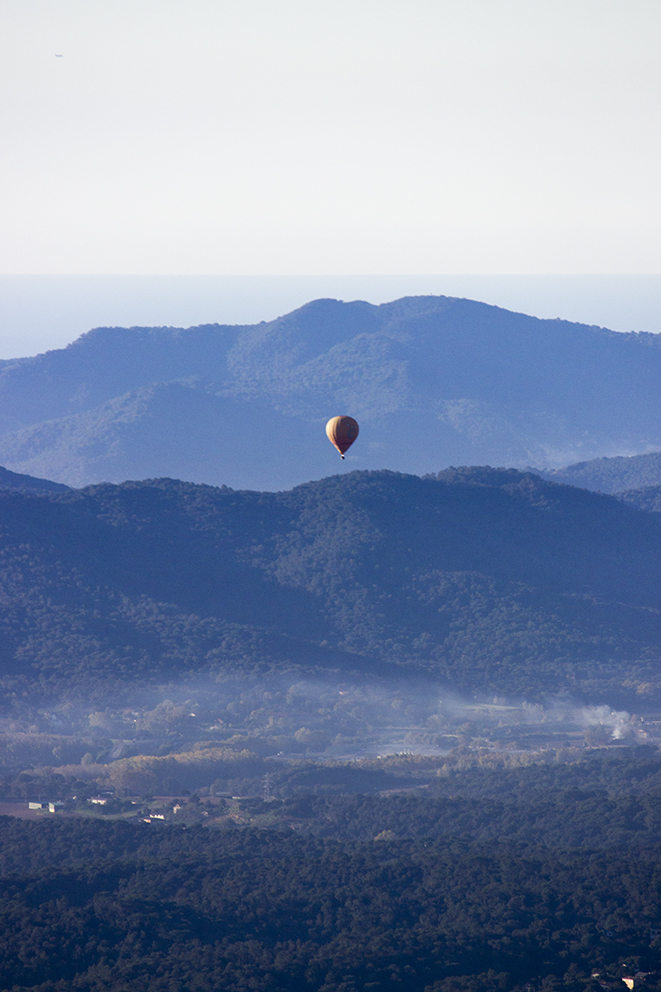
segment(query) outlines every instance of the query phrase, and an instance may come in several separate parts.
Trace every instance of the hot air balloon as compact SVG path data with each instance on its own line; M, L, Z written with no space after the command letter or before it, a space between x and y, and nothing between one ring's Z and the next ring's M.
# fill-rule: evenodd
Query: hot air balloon
M355 419L349 416L343 415L331 418L326 425L326 434L331 442L341 455L344 460L345 453L356 439L359 432L359 426Z

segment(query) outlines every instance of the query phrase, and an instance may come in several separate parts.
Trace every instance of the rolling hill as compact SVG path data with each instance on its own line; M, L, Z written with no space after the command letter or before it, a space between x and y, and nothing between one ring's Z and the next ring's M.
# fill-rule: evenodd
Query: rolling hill
M73 486L151 475L264 490L284 489L338 469L336 454L324 438L324 422L335 413L351 413L361 424L361 437L347 459L349 468L388 469L420 474L453 464L481 463L557 467L571 462L661 447L661 348L655 334L624 334L559 320L541 320L477 302L443 297L412 297L377 306L320 299L273 321L250 326L209 325L190 328L95 328L64 349L0 363L0 461L13 471L47 477Z
M478 468L447 471L426 479L392 472L351 472L278 493L243 492L164 479L38 495L0 491L1 566L0 621L0 671L5 692L31 687L45 693L131 692L131 685L209 676L223 678L291 672L415 679L465 692L499 692L531 698L564 694L608 701L661 698L661 518L604 495L547 482L527 472Z

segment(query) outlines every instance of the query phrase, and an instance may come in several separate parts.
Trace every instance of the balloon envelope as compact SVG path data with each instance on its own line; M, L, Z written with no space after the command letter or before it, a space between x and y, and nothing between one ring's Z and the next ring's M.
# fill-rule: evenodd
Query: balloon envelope
M331 418L326 425L326 433L330 441L340 453L343 459L345 453L356 439L359 432L359 426L355 419L349 416L344 415Z

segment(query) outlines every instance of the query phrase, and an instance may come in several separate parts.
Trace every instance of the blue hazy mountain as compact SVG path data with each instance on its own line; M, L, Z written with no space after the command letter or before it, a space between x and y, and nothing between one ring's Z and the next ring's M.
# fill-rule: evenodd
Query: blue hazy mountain
M331 415L347 412L359 420L362 433L347 459L348 467L388 468L420 474L452 464L482 463L555 467L576 461L661 447L661 350L656 334L622 333L559 320L542 320L472 301L443 297L412 297L381 305L320 299L274 321L248 326L207 325L193 328L97 328L65 348L34 357L0 362L0 461L13 471L45 476L70 485L165 475L242 488L281 489L336 470L337 456L324 437L324 424Z
M605 493L620 493L630 490L637 490L661 485L661 450L635 456L604 457L572 464L564 468L548 471L538 471L538 474L547 479Z

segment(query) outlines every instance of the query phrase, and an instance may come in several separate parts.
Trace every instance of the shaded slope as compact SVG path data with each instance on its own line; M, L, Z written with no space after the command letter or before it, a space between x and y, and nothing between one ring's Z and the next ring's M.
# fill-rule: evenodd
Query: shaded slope
M16 473L8 470L0 465L0 489L16 490L26 492L51 492L64 491L70 488L65 485L46 479L33 477L29 475Z
M33 357L17 359L0 366L0 416L10 417L23 426L61 417L91 409L106 401L143 386L190 376L214 377L214 370L224 370L227 351L235 340L238 329L213 325L186 329L170 328L97 328L85 334L64 349L57 349Z
M651 485L640 489L624 490L616 494L618 498L642 510L650 512L661 513L661 485Z
M661 451L656 451L645 454L594 459L551 471L537 471L540 476L547 479L605 493L617 493L661 484Z
M245 488L256 488L266 475L274 488L286 487L289 475L319 446L315 426L300 425L290 416L277 412L263 399L244 400L216 394L189 382L168 382L146 386L110 400L90 410L27 427L0 441L0 446L10 463L24 470L42 469L55 479L64 479L77 488L102 480L115 482L130 478L157 477L163 469L164 449L183 477L196 483L211 478ZM257 447L261 455L254 464L244 455Z
M278 493L239 492L166 480L97 486L56 496L36 497L0 493L1 568L0 624L3 672L73 686L100 679L172 678L197 672L366 671L394 677L423 674L460 689L535 695L573 690L608 699L637 691L654 696L661 688L661 520L608 497L550 483L513 471L479 469L452 471L429 480L391 473L354 472Z
M266 489L285 487L331 472L337 464L324 439L323 427L330 414L349 412L361 421L361 439L350 456L350 464L368 468L386 467L417 473L451 463L564 464L574 459L661 446L661 353L655 335L621 334L569 322L541 320L472 301L440 297L415 297L377 306L362 302L315 301L277 320L248 327L96 329L63 350L6 363L0 369L0 456L10 467L72 482L145 476L136 466L142 422L131 439L126 411L143 392L174 383L203 397L175 404L178 434L199 449L192 461L173 436L172 414L153 401L149 416L149 473ZM204 428L209 395L224 399L232 430L239 429L240 441L218 463L212 430ZM252 406L260 411L262 424L272 418L281 425L283 460L274 464L269 430L241 431L241 423L253 421Z

